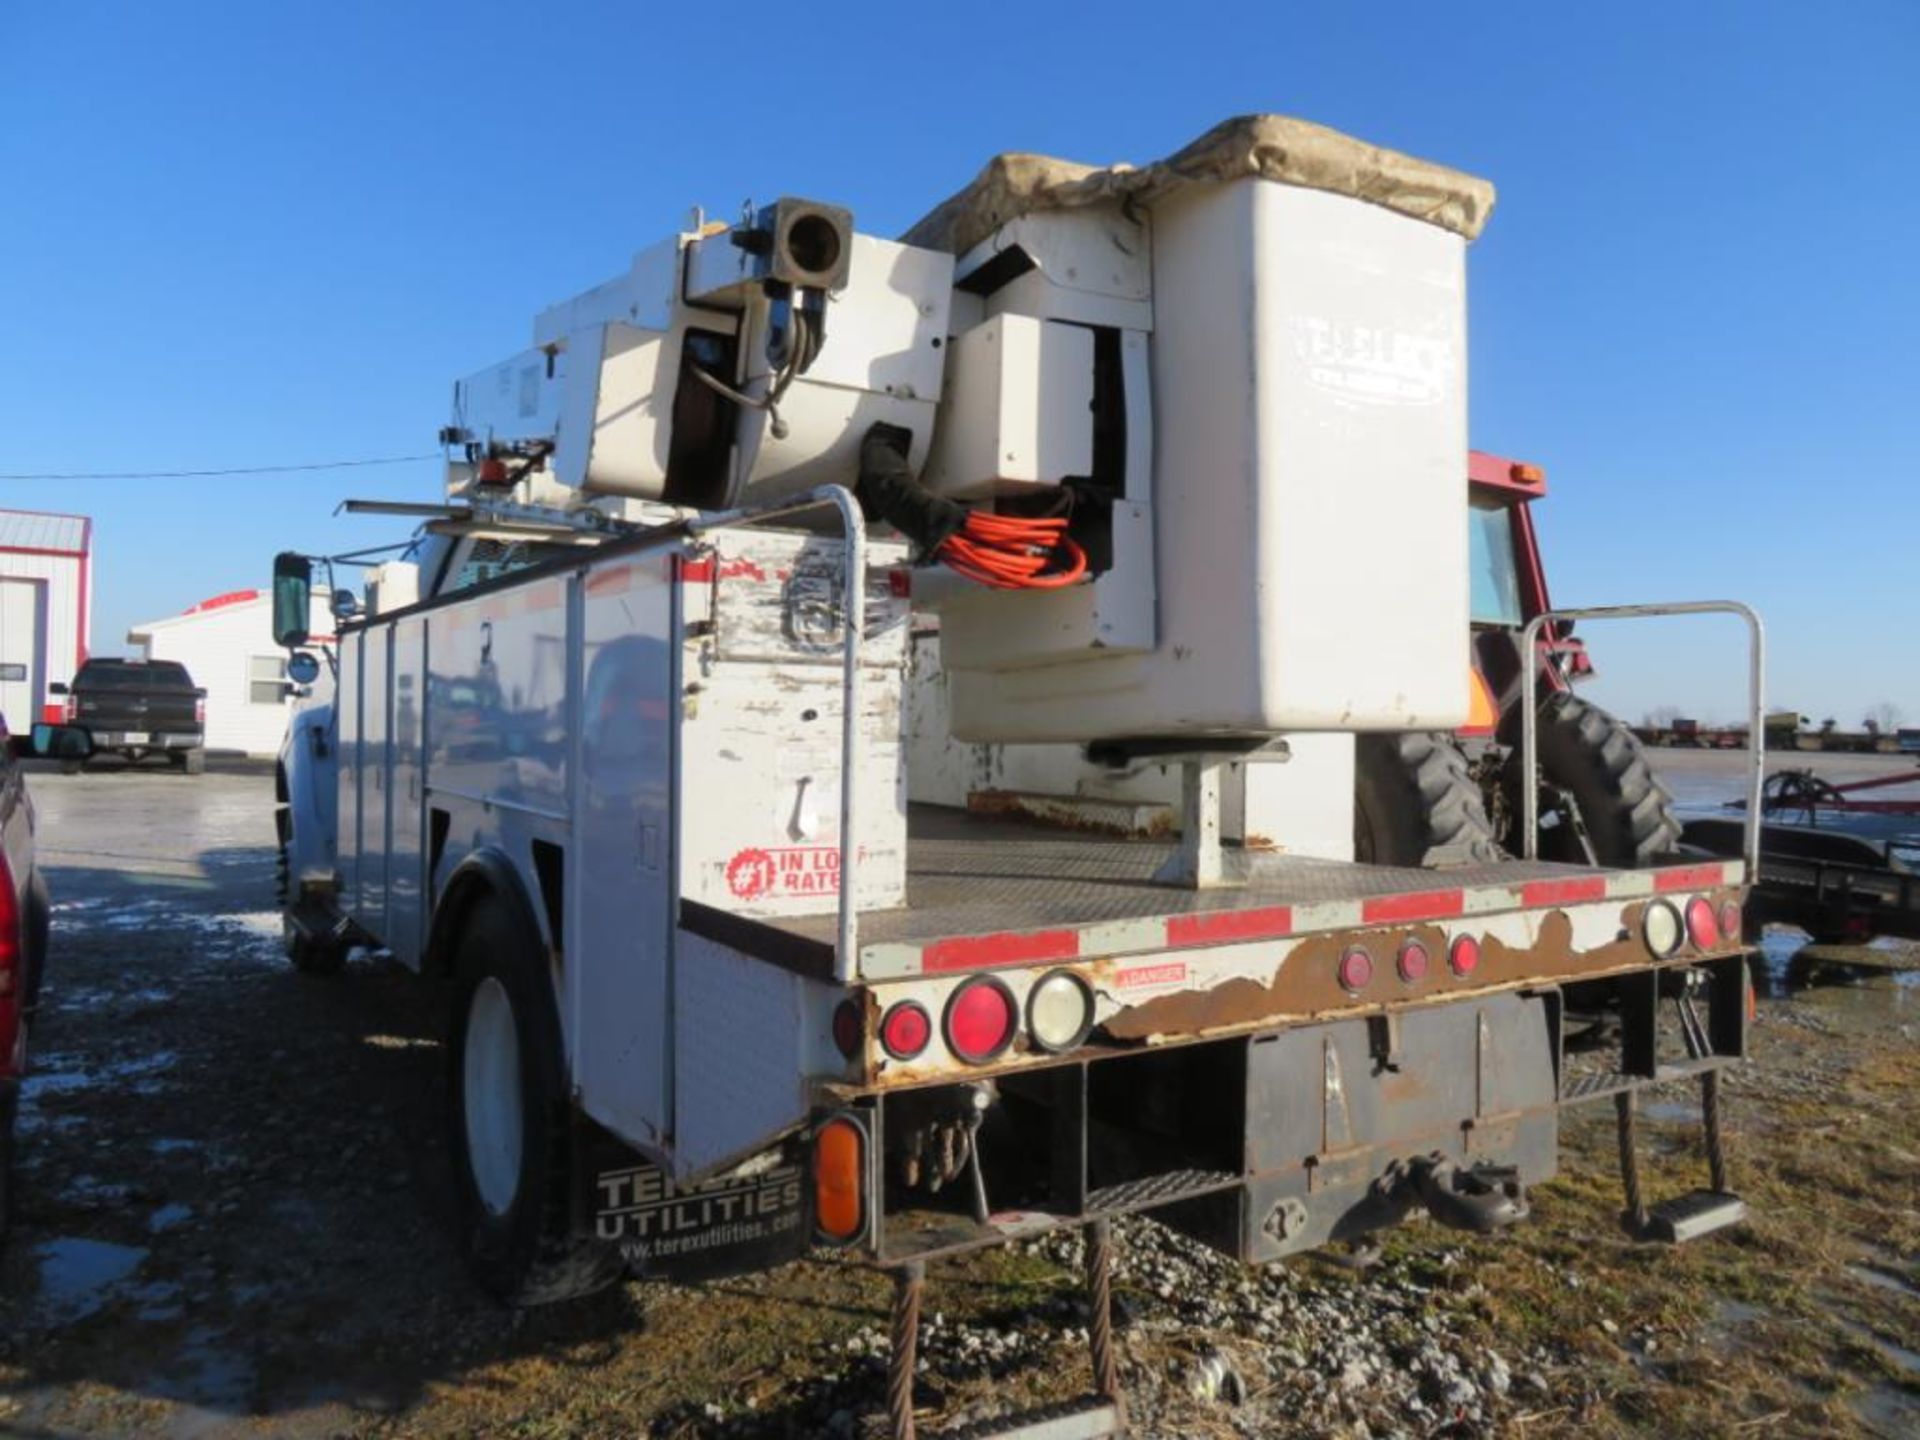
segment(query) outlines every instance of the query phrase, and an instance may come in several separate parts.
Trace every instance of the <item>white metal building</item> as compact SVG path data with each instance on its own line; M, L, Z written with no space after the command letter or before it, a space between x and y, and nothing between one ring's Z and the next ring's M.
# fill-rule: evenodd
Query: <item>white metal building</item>
M218 595L194 605L180 615L138 625L127 633L128 644L143 649L146 659L178 661L185 666L196 685L205 690L205 742L208 750L274 756L285 731L290 703L285 674L286 654L272 640L270 591L246 588ZM325 593L316 591L310 625L315 644L332 644L332 624Z
M91 519L82 516L0 509L0 715L18 732L39 720L60 721L65 706L48 700L48 685L69 682L88 653L88 619L91 597Z

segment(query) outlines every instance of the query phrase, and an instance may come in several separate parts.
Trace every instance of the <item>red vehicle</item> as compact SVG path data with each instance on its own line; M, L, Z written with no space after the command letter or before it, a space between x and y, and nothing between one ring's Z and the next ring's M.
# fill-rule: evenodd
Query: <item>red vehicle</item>
M35 864L35 816L20 762L26 756L86 757L91 747L84 731L62 726L35 725L29 736L10 736L0 716L0 1237L4 1237L10 1219L14 1131L20 1084L28 1065L28 1034L43 977L49 933L50 907L46 885Z
M1454 736L1415 733L1360 736L1357 753L1356 858L1374 863L1417 864L1492 858L1520 851L1522 665L1537 667L1541 858L1619 868L1643 868L1679 851L1682 836L1669 793L1655 776L1639 741L1622 721L1575 693L1574 685L1594 672L1584 646L1566 620L1551 625L1532 655L1522 655L1522 634L1529 621L1553 611L1532 508L1546 493L1544 471L1537 466L1473 450L1469 459L1471 546L1471 659L1476 679L1474 720Z

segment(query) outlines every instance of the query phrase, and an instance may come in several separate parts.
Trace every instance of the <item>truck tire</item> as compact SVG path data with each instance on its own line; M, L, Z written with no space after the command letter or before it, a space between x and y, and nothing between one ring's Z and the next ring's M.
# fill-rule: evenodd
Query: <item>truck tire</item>
M1600 866L1642 869L1677 850L1682 828L1673 811L1673 798L1656 777L1640 743L1625 724L1601 708L1565 691L1546 698L1539 710L1537 750L1542 781L1565 790L1577 808ZM1543 859L1584 864L1588 859L1569 827L1559 826L1541 832L1540 854ZM1517 747L1507 761L1504 779L1513 816L1520 816L1521 758Z
M1504 858L1493 832L1479 787L1469 772L1467 760L1452 736L1441 731L1356 735L1354 836L1355 858L1359 863L1404 867L1496 863Z
M329 936L319 937L312 936L290 921L285 921L285 948L289 959L295 970L303 974L317 976L331 976L339 974L345 965L349 948Z
M570 1222L570 1108L557 1011L542 949L513 909L493 894L479 900L465 922L454 957L454 998L447 1051L450 1141L458 1221L464 1254L479 1283L507 1304L522 1307L554 1303L594 1293L617 1280L625 1267L616 1249L573 1234Z
M276 866L276 897L283 913L283 947L293 967L302 974L321 976L336 975L343 969L349 948L330 935L313 935L309 927L296 923L292 915L293 895L290 848L293 820L292 805L282 802L275 807L275 823L277 843Z
M185 774L192 776L204 774L206 767L206 753L203 747L195 747L178 753L180 767Z

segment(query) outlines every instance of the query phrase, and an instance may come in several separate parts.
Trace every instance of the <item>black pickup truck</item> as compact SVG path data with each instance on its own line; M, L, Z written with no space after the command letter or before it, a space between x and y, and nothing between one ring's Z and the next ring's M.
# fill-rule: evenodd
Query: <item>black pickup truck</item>
M83 728L91 735L94 755L115 754L134 764L151 756L163 756L190 775L202 773L205 767L204 730L204 690L197 688L184 666L176 661L144 661L114 658L91 658L82 665L69 688L53 685L49 693L66 695L68 723ZM82 768L79 760L62 761L63 769L72 772Z

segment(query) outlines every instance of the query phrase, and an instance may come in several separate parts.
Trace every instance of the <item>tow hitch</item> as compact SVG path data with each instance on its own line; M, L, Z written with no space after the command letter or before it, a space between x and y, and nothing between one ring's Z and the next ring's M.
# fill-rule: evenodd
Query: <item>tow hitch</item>
M1411 1160L1395 1161L1375 1185L1378 1191L1404 1211L1419 1205L1443 1226L1488 1235L1511 1226L1528 1217L1531 1206L1516 1167L1480 1164L1465 1168L1436 1153Z

